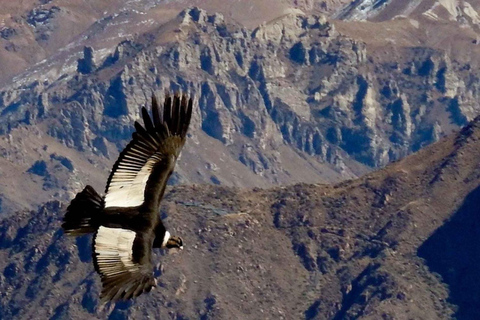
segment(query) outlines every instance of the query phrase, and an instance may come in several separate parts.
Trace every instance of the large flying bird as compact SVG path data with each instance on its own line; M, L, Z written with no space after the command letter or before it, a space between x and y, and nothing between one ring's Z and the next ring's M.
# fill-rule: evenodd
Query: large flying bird
M142 108L144 126L136 122L132 140L120 154L109 176L104 197L103 198L89 185L73 199L67 209L62 226L65 232L70 235L80 235L95 233L92 248L93 262L96 270L101 276L102 284L101 301L105 302L132 298L149 291L157 284L153 275L152 248L183 248L183 243L181 238L170 235L163 224L159 215L159 208L168 180L174 169L175 163L184 144L191 117L193 100L185 95L181 96L177 94L172 97L167 94L161 114L155 95L152 99L152 119L146 109Z

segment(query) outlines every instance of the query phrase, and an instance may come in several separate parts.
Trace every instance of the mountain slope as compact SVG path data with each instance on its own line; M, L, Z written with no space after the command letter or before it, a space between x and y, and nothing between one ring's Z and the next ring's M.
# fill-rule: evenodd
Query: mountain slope
M32 208L50 197L66 201L82 185L91 181L101 183L119 151L128 141L132 128L131 123L138 118L139 107L148 101L150 92L160 93L167 89L189 91L198 97L198 107L194 119L191 141L187 146L174 183L209 183L246 187L303 182L334 182L359 176L415 151L464 125L479 113L478 96L477 46L470 42L460 57L439 48L415 46L411 37L397 47L371 40L357 41L358 35L346 36L347 22L328 22L321 16L289 13L251 31L222 15L195 8L183 11L173 19L112 47L120 39L111 36L118 25L128 25L136 20L129 16L119 16L113 20L103 20L83 33L82 39L20 75L0 92L0 133L6 166L20 176L19 188L35 190L29 198L21 198L15 188L2 187L4 212L10 213L23 207ZM35 174L35 163L43 160L46 173ZM51 137L60 143L49 149L42 140ZM55 183L50 182L57 167L63 174ZM361 38L376 30L366 28L376 25L368 21ZM24 152L22 145L31 145L36 152ZM70 169L64 167L58 157L71 162ZM82 47L88 43L97 43L96 47Z
M189 318L221 319L230 318L255 319L261 318L362 319L395 318L400 313L416 319L447 319L456 312L460 319L473 319L478 310L468 302L479 297L475 286L447 289L441 278L431 271L439 272L449 284L460 271L463 279L475 277L478 251L473 249L478 228L477 195L480 184L480 118L466 126L462 131L428 147L411 156L364 177L333 186L300 184L294 186L252 191L210 186L176 187L169 192L162 211L171 232L184 237L186 249L179 253L172 253L156 258L159 263L159 286L157 290L130 303L103 308L98 306L99 283L90 262L90 239L86 237L75 240L62 235L59 226L64 206L57 202L49 202L38 212L20 213L2 221L0 227L1 304L4 319L29 317L48 318L110 318L114 319L155 317L180 319ZM452 252L457 249L471 256L469 260L452 259ZM446 240L455 245L441 256L437 250ZM469 228L469 233L456 232L460 229Z

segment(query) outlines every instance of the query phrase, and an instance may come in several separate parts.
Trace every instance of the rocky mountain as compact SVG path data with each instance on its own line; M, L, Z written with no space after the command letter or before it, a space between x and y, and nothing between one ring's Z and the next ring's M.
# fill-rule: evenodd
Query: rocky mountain
M101 319L395 319L476 319L480 294L477 287L480 134L478 18L480 5L477 1L431 0L363 0L169 1L149 0L127 1L27 0L19 2L0 0L0 240L0 318ZM141 106L149 103L152 92L162 98L165 90L190 92L197 100L191 130L161 213L172 233L183 236L187 248L181 252L157 252L155 273L160 283L157 290L132 302L103 306L98 303L99 281L90 261L91 237L73 239L64 237L59 224L68 200L87 183L101 191L113 162L129 139Z
M276 1L272 0L255 1L249 0L240 2L233 0L220 1L216 0L182 0L178 1L164 0L140 0L132 1L128 0L96 1L68 0L26 0L20 1L0 0L0 63L3 72L0 76L0 83L8 82L14 76L35 64L67 50L72 49L77 53L82 43L111 51L113 47L123 40L136 34L140 34L152 28L157 27L174 18L179 12L188 7L201 5L204 9L214 12L219 12L232 19L252 28L286 13L292 8L292 4L285 0Z
M67 238L59 228L65 204L57 201L48 202L37 211L20 213L4 219L0 224L0 302L3 319L21 318L44 319L137 319L144 318L167 319L451 319L475 319L480 311L476 302L479 298L477 262L480 257L478 253L480 164L480 117L458 132L406 158L361 178L334 185L302 184L265 190L243 190L218 186L190 186L176 187L169 190L162 212L169 229L185 238L185 250L168 254L158 251L155 260L159 285L156 290L131 302L100 306L98 301L99 281L93 270L90 255L91 238L87 237L77 239Z
M22 208L34 208L48 199L69 200L84 184L89 183L100 189L119 150L127 143L141 105L147 104L152 91L162 95L165 89L189 91L197 97L198 103L189 141L173 183L208 183L244 187L263 187L300 182L335 182L356 177L401 158L461 127L478 114L478 59L475 29L469 27L458 37L449 32L441 42L438 33L425 34L420 27L428 23L407 18L389 20L384 22L330 20L319 14L301 12L308 3L283 2L273 10L265 10L269 3L253 1L250 7L232 2L205 1L200 8L180 9L195 2L118 1L117 5L93 5L86 2L64 1L23 2L23 7L15 7L5 23L15 30L4 40L4 49L20 41L25 45L0 62L15 69L6 68L4 84L0 91L0 150L2 167L0 189L3 215ZM27 61L22 57L38 45L38 57ZM63 23L75 23L75 32L66 37ZM344 3L332 1L326 4L331 13ZM38 34L28 39L26 31ZM75 18L83 10L83 20ZM317 2L310 2L318 13ZM370 37L377 31L380 37Z

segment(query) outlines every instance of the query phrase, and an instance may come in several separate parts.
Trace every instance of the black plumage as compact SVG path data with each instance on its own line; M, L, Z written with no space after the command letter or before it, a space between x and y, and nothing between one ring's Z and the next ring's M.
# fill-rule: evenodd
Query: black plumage
M177 95L171 96L167 94L161 113L156 97L152 96L152 118L145 107L141 110L144 126L137 122L131 141L120 154L108 178L104 198L89 185L73 199L66 212L62 226L67 234L76 235L95 233L92 247L95 270L100 274L103 286L100 299L107 301L132 298L152 289L157 284L153 276L152 247L175 248L183 248L183 242L179 237L171 237L159 217L158 211L168 180L172 173L180 152L184 144L192 113L193 100L185 95Z

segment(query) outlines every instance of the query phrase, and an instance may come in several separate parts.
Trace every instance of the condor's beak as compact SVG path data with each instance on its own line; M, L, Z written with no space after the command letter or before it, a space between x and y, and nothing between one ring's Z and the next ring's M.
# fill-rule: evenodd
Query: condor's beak
M182 250L183 250L183 246L180 246L179 249Z

